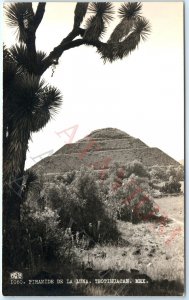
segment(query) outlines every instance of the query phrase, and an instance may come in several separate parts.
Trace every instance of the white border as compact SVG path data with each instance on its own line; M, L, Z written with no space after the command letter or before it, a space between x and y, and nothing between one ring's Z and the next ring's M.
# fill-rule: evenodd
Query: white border
M188 136L189 124L189 119L188 115L189 105L188 100L189 102L189 85L188 83L189 79L188 75L189 69L189 60L188 56L189 50L189 4L188 0L182 1L173 1L169 0L165 1L150 1L146 0L140 2L184 2L185 10L185 20L184 18L185 26L185 193L186 191L185 198L185 254L189 252L188 251L188 231L186 230L188 223L188 210L189 206L187 202L188 202L188 189L187 185L188 181L188 171L189 165L187 157L187 153L189 153L189 148L187 134ZM186 268L185 272L186 274L185 290L185 294L181 299L187 299L188 293L188 288L187 290L188 282L188 262L186 254L185 256ZM2 21L0 24L0 41L1 49L0 54L1 52L0 63L0 70L3 69L2 56L3 41L2 36ZM0 255L1 259L0 266L0 274L2 273L2 230L0 230ZM6 298L2 295L2 279L1 274L0 276L0 299L14 299L12 296L6 296ZM0 20L3 20L3 2L0 0ZM0 168L2 171L2 144L1 142L0 153ZM2 100L2 71L0 73L0 83L1 81L0 90L1 100ZM146 296L128 296L127 299L140 299ZM41 299L41 296L24 296L24 299L28 299L35 298ZM0 102L0 121L2 126L2 101ZM0 220L2 226L2 204L0 207ZM75 2L77 1L47 1L45 2ZM73 295L72 299L82 299L83 296L79 296L75 297ZM111 299L117 299L122 296L111 296ZM169 298L175 299L180 299L180 297L170 296ZM14 298L19 299L23 299L23 296L16 296ZM1 141L2 139L2 127L1 125L0 136ZM0 189L2 192L2 179L0 182ZM49 299L48 296L42 296L42 299ZM70 296L64 296L64 299L70 299ZM86 300L90 299L89 295L84 297ZM156 296L156 299L161 299L163 296ZM32 2L30 1L24 1L18 0L17 2ZM84 0L78 0L77 2L84 2ZM93 300L97 298L96 296L93 296ZM15 2L9 0L5 2ZM2 194L1 196L1 205L2 203ZM110 1L113 2L121 2L119 1ZM104 297L97 297L100 299ZM97 2L103 2L102 0ZM34 2L39 2L37 1L31 1ZM58 297L63 297L61 296L55 296Z

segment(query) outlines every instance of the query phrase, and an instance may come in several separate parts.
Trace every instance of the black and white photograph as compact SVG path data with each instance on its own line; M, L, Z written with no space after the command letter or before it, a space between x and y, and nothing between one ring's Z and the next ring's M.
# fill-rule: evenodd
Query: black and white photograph
M2 217L3 221L2 246L3 261L2 280L4 296L183 296L185 292L185 245L184 127L184 2L63 2L3 2L3 142Z

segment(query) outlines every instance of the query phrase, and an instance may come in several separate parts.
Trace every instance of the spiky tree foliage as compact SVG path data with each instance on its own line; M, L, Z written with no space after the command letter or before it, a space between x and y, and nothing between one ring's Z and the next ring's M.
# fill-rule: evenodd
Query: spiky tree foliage
M113 20L114 11L114 7L113 7L112 3L104 2L92 2L94 3L90 3L89 8L89 12L92 13L96 14L97 16L102 18L104 22L108 23Z
M34 14L32 6L32 3L12 3L9 7L5 8L7 19L7 24L11 27L16 28L16 32L19 42L27 42L27 35L26 31L29 30L30 30L30 28L34 26L33 21Z
M107 43L101 40L106 32L110 22L113 21L113 17L115 12L112 3L104 2L102 3L98 2L96 3L77 3L75 10L74 22L72 31L63 39L61 43L57 46L45 57L41 57L41 62L36 68L37 53L35 47L35 33L43 17L45 7L45 3L40 3L35 15L33 13L31 5L26 3L11 4L6 11L7 18L10 25L16 27L19 34L18 37L26 46L33 63L30 69L37 75L41 76L52 64L56 64L63 52L75 47L83 45L92 46L96 47L101 56L104 61L113 61L117 59L121 59L130 53L136 48L143 37L146 37L150 30L149 22L141 16L142 4L137 2L128 2L121 5L118 11L118 14L121 20L119 24L115 27ZM81 26L85 18L87 19L85 23L85 28L82 28ZM17 17L19 10L21 15L18 19ZM80 36L82 38L76 38Z
M119 13L120 18L124 19L126 18L127 20L139 17L142 9L142 4L138 2L127 2L123 4L122 4L118 11Z
M30 59L27 48L24 43L22 43L19 45L17 44L11 47L9 51L12 58L19 68L22 68L22 71L25 71L31 74L35 73L33 71L34 67L33 64L33 60ZM45 59L46 55L46 53L42 51L37 51L36 54L36 66L39 67L37 68L42 67L43 60Z
M83 38L90 41L90 40L94 40L95 41L102 37L106 30L106 26L105 24L109 23L113 18L112 16L114 12L112 4L104 2L105 3L91 3L89 6L89 12L90 12L96 15L94 15L89 17L86 22L86 29Z
M88 3L87 2L83 3L80 2L76 4L75 10L74 14L75 12L74 21L74 28L79 28L79 27L81 24L86 14L88 6Z
M38 196L42 187L42 184L39 177L38 176L33 170L26 170L24 173L23 181L22 186L22 196L25 201L29 198L28 197L29 193L31 193L35 194L37 200Z
M56 88L49 86L42 80L38 76L31 74L27 71L29 63L27 55L22 55L22 60L25 56L25 60L21 61L19 52L15 50L20 48L13 47L9 52L9 60L8 64L5 57L4 70L4 143L5 141L4 147L5 151L4 156L4 182L8 182L17 175L22 175L29 140L31 136L32 132L36 132L44 127L57 111L61 103L61 94Z
M135 49L138 45L141 39L145 40L150 31L150 25L147 19L141 16L141 11L142 7L141 3L133 2L129 3L122 4L119 10L119 16L121 21L116 27L112 33L108 42L110 49L108 53L106 53L106 49L102 48L100 51L104 60L108 60L112 61L116 59L121 59L126 56ZM114 46L111 45L114 44Z
M119 42L124 38L131 32L136 21L140 16L140 13L142 8L141 4L136 2L131 2L133 3L127 2L129 3L122 4L118 11L119 12L119 16L121 20L121 21L116 27L112 33L108 42L111 43L115 43Z
M91 40L97 41L101 36L102 38L104 31L105 33L105 24L103 20L100 16L96 15L97 16L92 16L87 20L86 25L86 30L84 36L85 39L90 41Z
M28 143L32 133L42 129L57 111L61 103L61 96L59 91L55 88L47 85L41 78L44 72L51 66L58 63L59 57L67 50L83 45L95 47L103 60L112 62L117 59L121 59L126 56L136 48L141 40L146 38L150 30L149 22L141 16L142 5L139 3L128 3L122 4L118 12L121 21L113 31L108 41L103 41L107 29L113 18L115 12L112 3L105 2L89 3L77 3L74 12L73 30L48 54L36 50L36 32L44 16L46 3L41 1L37 7L36 12L33 11L32 3L13 3L13 2L5 5L6 22L10 27L15 28L18 44L8 49L4 48L3 55L4 53L4 104L3 134L4 150L3 160L4 174L4 204L5 230L9 230L11 243L15 242L15 248L19 237L20 206L22 201L20 194L23 181L24 168ZM14 235L10 230L11 226L15 231ZM18 252L16 259L19 266ZM85 26L81 27L84 22Z

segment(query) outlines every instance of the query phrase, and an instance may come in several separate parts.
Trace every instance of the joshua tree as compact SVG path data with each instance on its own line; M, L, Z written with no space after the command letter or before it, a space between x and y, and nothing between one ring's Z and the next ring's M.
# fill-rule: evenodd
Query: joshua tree
M136 48L143 38L144 41L150 31L149 23L141 14L142 5L139 3L125 3L121 5L118 11L120 22L115 28L107 42L104 42L102 38L109 24L113 20L114 14L114 8L112 3L103 2L105 3L76 3L75 12L72 31L48 54L36 50L36 32L44 16L45 12L46 3L39 3L35 13L31 3L16 3L6 4L5 9L7 24L16 29L18 44L8 49L4 48L4 109L3 132L4 152L3 159L4 177L3 175L4 193L4 228L5 232L12 232L10 236L11 241L10 244L18 248L19 240L20 206L22 201L21 192L22 181L28 145L32 133L38 131L45 126L60 106L62 97L60 92L55 88L47 85L41 78L44 72L51 66L58 64L59 57L66 51L72 48L83 45L96 47L97 51L103 60L111 62L126 56ZM18 250L16 259L19 268ZM6 244L8 238L5 238L4 243ZM17 234L13 234L13 227ZM84 17L86 20L83 27ZM14 261L14 269L16 266Z

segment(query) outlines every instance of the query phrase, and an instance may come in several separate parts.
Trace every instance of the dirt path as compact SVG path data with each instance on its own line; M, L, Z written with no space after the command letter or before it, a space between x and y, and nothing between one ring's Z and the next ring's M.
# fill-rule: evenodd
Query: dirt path
M159 205L160 213L162 214L169 217L170 218L181 225L184 225L184 195L176 196L171 196L163 198L157 199L154 201Z
M180 221L174 218L171 218L171 220L175 223L180 224L178 225L184 226L184 220L182 221Z

